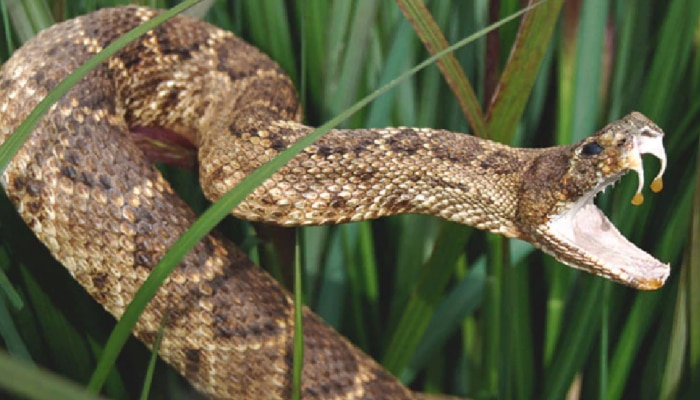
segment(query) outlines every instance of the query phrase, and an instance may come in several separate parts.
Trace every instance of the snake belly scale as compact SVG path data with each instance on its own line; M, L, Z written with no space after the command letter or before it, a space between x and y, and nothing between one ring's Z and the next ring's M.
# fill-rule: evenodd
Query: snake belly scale
M248 174L312 129L301 123L301 112L291 80L265 55L232 34L183 15L173 19L123 49L80 82L50 109L2 176L2 184L23 219L75 279L112 314L119 317L137 289L170 246L192 223L196 217L147 159L128 133L135 127L158 127L178 134L198 147L200 178L206 196L214 202ZM292 226L349 222L401 213L430 214L529 242L567 264L640 289L656 289L664 283L670 268L627 241L592 203L593 197L629 170L638 172L642 188L641 154L651 153L662 161L661 175L666 163L661 130L640 113L632 113L577 144L543 149L517 149L466 135L433 129L399 128L332 131L271 177L231 213L237 217ZM288 292L226 240L211 233L186 256L143 313L133 333L148 345L153 344L163 317L168 316L159 354L208 397L233 399L288 398L291 390L293 304ZM102 10L51 27L16 51L0 70L0 138L6 139L33 108L60 80L116 38L159 12L138 6ZM304 399L412 399L415 395L306 308L304 312L305 351L302 387Z

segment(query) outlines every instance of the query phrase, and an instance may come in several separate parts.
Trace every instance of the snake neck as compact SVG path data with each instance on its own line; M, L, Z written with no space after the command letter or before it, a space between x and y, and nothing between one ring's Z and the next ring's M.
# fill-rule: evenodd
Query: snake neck
M519 195L524 173L540 150L520 150L471 136L441 130L409 128L386 128L382 129L334 130L306 149L259 187L231 213L238 217L288 226L315 225L359 221L397 214L428 214L511 237L520 237L520 231L515 225ZM252 171L313 129L295 122L273 121L260 126L258 119L255 127L244 121L231 130L227 143L202 141L199 158L219 161L203 163L199 176L210 200L215 201ZM221 185L221 176L236 177ZM230 146L239 149L233 154L225 150Z

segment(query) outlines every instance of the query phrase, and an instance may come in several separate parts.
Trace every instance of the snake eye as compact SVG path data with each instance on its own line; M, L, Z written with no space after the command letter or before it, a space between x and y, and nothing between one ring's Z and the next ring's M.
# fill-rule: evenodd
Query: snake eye
M582 154L588 156L596 155L601 153L603 151L603 147L601 146L596 142L592 142L587 144L582 148L581 153Z

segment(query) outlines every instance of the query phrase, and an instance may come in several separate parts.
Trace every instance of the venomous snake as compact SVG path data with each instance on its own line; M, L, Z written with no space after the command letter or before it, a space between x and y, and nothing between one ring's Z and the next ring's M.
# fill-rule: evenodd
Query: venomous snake
M130 137L130 128L156 127L176 133L198 147L200 178L206 196L214 202L256 168L313 129L301 124L302 113L291 81L271 59L229 32L181 15L132 43L92 72L51 108L3 174L1 183L23 219L77 281L111 313L118 318L149 272L176 239L193 223L195 217ZM647 291L662 286L670 268L628 242L593 204L593 197L631 169L639 173L639 196L643 181L641 155L649 153L661 160L661 170L651 188L659 189L666 162L661 129L636 111L576 144L542 149L518 149L466 135L431 129L402 128L334 130L305 150L248 196L231 214L242 218L291 226L356 221L402 213L429 214L529 242L566 264ZM168 316L159 354L201 391L212 398L289 398L294 306L288 292L226 240L213 233L201 241L183 260L145 310L133 333L146 344L153 345L163 316ZM104 9L51 27L19 49L0 71L0 137L4 141L53 86L112 40L158 13L146 8ZM305 308L304 314L305 352L302 389L304 399L415 398L394 378Z

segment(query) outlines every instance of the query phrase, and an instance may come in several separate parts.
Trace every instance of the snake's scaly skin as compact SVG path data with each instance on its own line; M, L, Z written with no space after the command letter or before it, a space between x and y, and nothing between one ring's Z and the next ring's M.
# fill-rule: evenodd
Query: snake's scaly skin
M157 127L176 132L199 147L201 182L208 197L214 201L254 169L312 129L300 124L301 114L292 83L268 57L229 33L187 17L177 17L133 43L92 72L51 108L2 176L2 184L26 223L92 296L118 317L158 260L196 218L129 137L130 127ZM400 128L332 131L268 180L232 213L238 217L287 225L338 223L401 213L430 214L530 242L568 264L644 290L662 286L669 268L625 240L592 203L593 196L630 169L641 172L641 153L652 153L666 163L661 140L664 133L642 114L633 113L576 145L542 149L517 149L465 135L430 129ZM147 344L153 343L164 315L168 318L159 354L209 397L239 399L290 397L293 311L291 298L275 281L222 238L210 234L183 260L144 312L133 333ZM0 138L4 141L50 89L69 73L117 37L158 13L145 8L130 7L104 10L54 26L20 48L0 71ZM310 312L305 310L305 364L303 372L304 399L414 398L411 392Z

